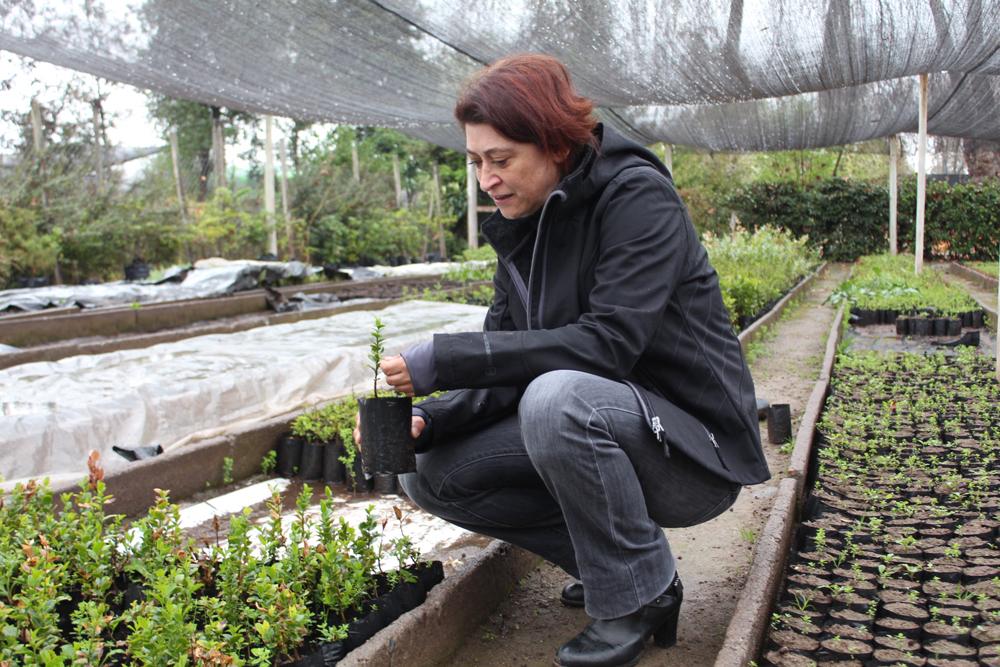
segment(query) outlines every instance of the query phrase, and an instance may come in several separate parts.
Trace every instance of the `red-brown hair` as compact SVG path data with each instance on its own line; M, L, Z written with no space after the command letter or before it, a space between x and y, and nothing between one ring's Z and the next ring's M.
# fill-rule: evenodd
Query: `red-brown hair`
M549 156L561 155L565 161L571 158L575 149L586 144L597 145L592 131L596 124L592 102L575 91L566 67L555 58L541 54L523 54L506 57L482 69L467 82L456 103L455 116L464 129L465 124L487 124L511 140L535 144Z

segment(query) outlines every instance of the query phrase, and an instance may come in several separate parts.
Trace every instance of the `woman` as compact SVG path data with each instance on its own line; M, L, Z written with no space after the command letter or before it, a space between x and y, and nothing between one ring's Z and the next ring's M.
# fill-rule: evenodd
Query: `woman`
M770 477L759 441L753 383L723 305L718 280L665 167L649 151L594 121L591 103L575 93L564 65L542 54L508 57L482 70L464 89L455 109L481 189L490 194L498 209L481 227L498 256L494 298L482 332L439 335L382 363L389 383L406 394L455 389L414 409L413 432L419 453L417 472L400 478L404 490L421 507L460 526L514 543L545 557L582 582L569 584L561 595L564 604L583 606L593 622L557 652L557 665L633 665L651 635L661 647L673 645L683 591L663 528L690 526L713 518L731 506L742 487Z

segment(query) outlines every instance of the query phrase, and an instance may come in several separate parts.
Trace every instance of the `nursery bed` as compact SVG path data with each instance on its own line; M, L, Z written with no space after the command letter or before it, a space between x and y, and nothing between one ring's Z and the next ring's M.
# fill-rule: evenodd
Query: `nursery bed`
M49 361L76 354L88 354L133 348L210 333L224 333L324 316L339 309L351 308L368 300L398 299L407 294L438 285L445 289L458 287L465 284L444 281L438 276L393 277L367 281L323 283L278 288L277 292L287 298L299 294L336 296L341 302L311 309L277 313L268 304L268 294L263 290L254 290L226 297L148 304L137 307L120 307L85 310L63 308L0 317L0 343L20 348L0 355L0 368L33 361Z
M992 359L967 349L952 355L858 352L843 358L835 370L810 476L811 488L780 601L772 617L761 663L775 666L820 664L941 665L996 664L1000 630L1000 553L997 549L997 530L1000 525L1000 488L996 483L996 450L1000 433L999 392L993 376Z

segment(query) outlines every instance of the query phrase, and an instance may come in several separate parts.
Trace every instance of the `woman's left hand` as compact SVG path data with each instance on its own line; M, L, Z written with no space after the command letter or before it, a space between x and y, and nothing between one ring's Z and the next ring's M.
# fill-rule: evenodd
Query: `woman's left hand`
M384 374L388 383L396 391L405 395L412 396L414 395L412 380L404 359L400 354L382 358L380 367Z

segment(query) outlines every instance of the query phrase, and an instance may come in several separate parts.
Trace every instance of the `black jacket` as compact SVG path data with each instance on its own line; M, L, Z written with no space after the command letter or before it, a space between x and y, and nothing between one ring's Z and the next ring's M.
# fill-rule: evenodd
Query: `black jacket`
M718 279L666 169L650 151L599 125L600 150L585 149L576 167L548 197L536 224L505 220L498 212L483 223L483 233L498 253L494 298L482 332L434 335L434 364L439 388L464 388L420 404L432 419L432 444L478 428L515 410L522 391L532 379L550 370L574 369L629 383L638 396L652 430L663 443L666 456L674 447L726 479L749 485L770 478L758 435L756 404L752 380L722 301ZM516 267L531 264L527 285Z

